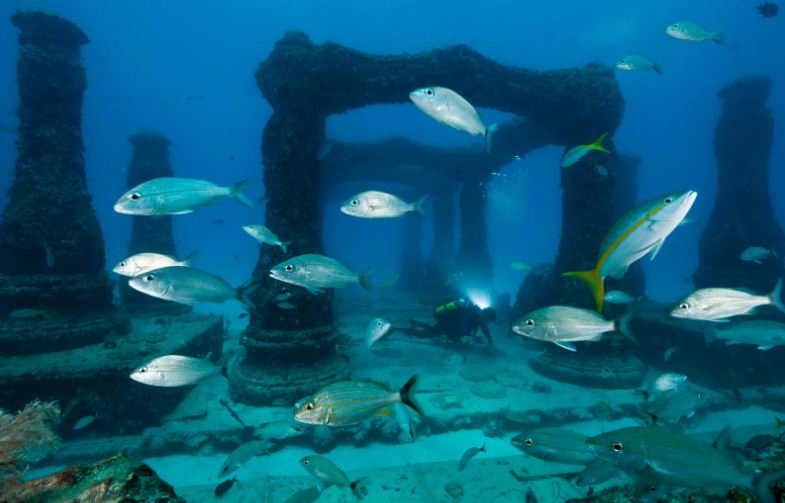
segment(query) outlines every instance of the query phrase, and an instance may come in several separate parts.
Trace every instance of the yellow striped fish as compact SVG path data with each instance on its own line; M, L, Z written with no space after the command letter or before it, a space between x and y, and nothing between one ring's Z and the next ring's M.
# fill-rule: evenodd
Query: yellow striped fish
M334 383L324 387L312 396L299 401L296 406L295 419L301 423L317 425L342 426L355 424L376 416L393 416L393 406L397 403L404 403L420 415L424 415L420 407L415 400L415 392L418 376L414 374L399 391L393 392L387 387L379 383L368 381L345 381Z
M671 194L651 199L628 212L617 221L602 242L597 263L593 270L568 272L563 275L577 278L588 284L593 294L598 312L602 313L604 302L604 279L608 276L619 278L623 277L629 265L650 253L652 261L659 251L668 235L680 224L692 206L698 193L690 190Z

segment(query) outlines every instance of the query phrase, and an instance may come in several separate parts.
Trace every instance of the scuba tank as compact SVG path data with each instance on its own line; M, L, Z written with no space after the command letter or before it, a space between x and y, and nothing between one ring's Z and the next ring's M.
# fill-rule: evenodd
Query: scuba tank
M456 311L465 307L467 303L466 299L460 298L460 299L449 302L438 306L433 309L434 318L438 320L450 312Z

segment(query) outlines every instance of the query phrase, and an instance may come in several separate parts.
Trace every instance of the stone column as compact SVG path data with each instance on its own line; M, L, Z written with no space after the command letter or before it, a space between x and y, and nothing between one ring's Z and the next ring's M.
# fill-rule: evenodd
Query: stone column
M400 271L401 276L397 284L402 289L409 291L422 291L424 287L424 280L425 266L422 251L422 215L409 213L404 216L404 244L401 256Z
M459 200L460 214L460 231L459 260L463 283L480 286L492 290L491 260L488 248L487 209L487 184L489 180L489 171L479 170L475 173L471 173L464 182L460 192Z
M127 177L127 183L129 188L155 178L174 176L169 159L169 146L171 142L165 136L150 132L143 132L130 136L129 141L134 146L133 154ZM130 242L128 244L128 256L145 252L154 252L183 258L177 255L172 229L171 216L160 217L133 217ZM149 315L175 314L191 312L190 306L162 300L138 292L129 287L126 278L121 278L119 291L123 306L129 313Z
M80 59L80 46L88 43L88 38L78 27L63 18L38 12L19 11L11 19L19 31L20 52L17 66L20 103L17 111L20 119L15 175L0 225L0 304L5 310L36 309L47 311L48 316L20 319L3 317L0 321L0 347L5 354L30 353L76 347L100 341L116 328L112 303L113 283L105 271L105 258L102 234L87 190L81 129L82 99L86 85L85 70Z
M455 193L450 189L432 193L433 202L432 209L433 213L432 246L426 265L426 284L428 289L437 292L444 292L446 282L450 275L454 273L456 248L455 239Z
M714 141L718 172L718 191L713 211L701 237L699 248L699 266L692 277L696 288L713 287L745 287L760 293L770 292L778 278L783 277L783 256L785 252L785 236L774 214L769 191L769 160L773 137L773 118L766 104L771 84L770 77L740 79L722 89L719 94L723 109L715 130ZM780 258L770 256L760 264L740 260L739 255L749 246L773 247Z

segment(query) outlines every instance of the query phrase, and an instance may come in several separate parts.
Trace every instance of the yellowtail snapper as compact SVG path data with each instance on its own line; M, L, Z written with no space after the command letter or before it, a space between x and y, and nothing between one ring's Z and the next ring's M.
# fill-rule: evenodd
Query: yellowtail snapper
M576 163L586 155L593 151L597 151L605 153L609 153L611 152L602 146L602 142L609 132L604 133L591 144L579 145L572 148L567 152L564 155L560 163L561 168L565 168L571 166Z

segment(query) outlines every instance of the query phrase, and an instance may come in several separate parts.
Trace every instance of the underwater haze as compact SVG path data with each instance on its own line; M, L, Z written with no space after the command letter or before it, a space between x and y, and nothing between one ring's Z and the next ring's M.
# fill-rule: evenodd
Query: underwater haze
M685 489L719 498L730 488L773 502L770 486L784 470L785 318L781 289L785 235L785 21L784 2L684 0L516 1L403 1L7 0L0 5L0 191L4 222L0 230L0 405L1 421L36 399L51 406L51 451L36 458L10 457L17 471L0 486L0 501L36 501L24 484L74 464L92 464L124 451L130 461L106 470L138 470L142 461L155 470L148 491L133 501L459 501L636 501ZM23 68L79 74L78 62L79 50L86 80L80 120L55 124L62 104L80 95L59 90L60 72L37 79ZM81 127L84 156L62 172L50 167L46 136ZM96 496L82 480L71 489L37 496L54 501ZM70 21L90 39L85 45L59 41ZM54 238L63 221L88 230L94 217L100 229ZM139 252L159 252L148 267L132 268ZM11 24L19 10L53 15ZM104 256L78 265L80 247ZM24 96L46 96L52 101L38 108ZM157 177L177 177L154 186L141 183ZM88 193L58 194L76 189L84 178ZM0 469L3 464L3 427L0 422Z

